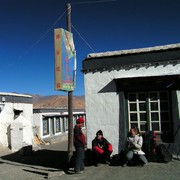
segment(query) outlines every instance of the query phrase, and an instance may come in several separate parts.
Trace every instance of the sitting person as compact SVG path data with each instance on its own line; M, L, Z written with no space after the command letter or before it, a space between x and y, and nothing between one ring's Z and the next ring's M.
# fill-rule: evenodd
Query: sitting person
M141 135L140 136L138 128L134 127L133 127L130 129L129 136L127 139L127 151L126 156L128 163L128 164L132 164L132 161L134 154L138 155L138 156L142 162L145 166L148 162L145 156L145 153L141 150L143 143L143 139Z
M96 137L93 139L92 144L93 157L93 161L95 166L99 166L99 163L109 163L110 161L110 156L113 150L112 149L112 145L103 137L103 133L100 129L96 134Z

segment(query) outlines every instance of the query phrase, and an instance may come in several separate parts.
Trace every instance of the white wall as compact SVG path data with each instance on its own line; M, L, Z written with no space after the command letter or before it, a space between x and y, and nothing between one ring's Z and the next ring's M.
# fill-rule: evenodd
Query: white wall
M31 146L33 142L32 132L33 112L33 105L29 103L22 103L6 102L1 102L1 104L3 103L4 105L4 107L0 114L0 142L1 148L6 148L13 145L11 143L13 137L11 131L11 124L17 119L14 119L14 109L16 108L20 108L22 111L21 116L31 125L30 130L23 133L23 141L26 142L28 141L28 145L30 141L29 139L31 136ZM7 93L2 93L2 95L6 95L13 96L13 94ZM16 94L15 94L15 96L21 96ZM22 97L27 97L24 95L22 95ZM16 141L14 138L13 141L15 140ZM26 96L29 97L31 96ZM18 139L17 142L18 144ZM21 146L22 148L22 143ZM24 127L25 129L25 126Z
M115 92L101 93L102 88L106 86L112 80L108 73L106 72L100 73L98 72L93 74L89 73L85 75L85 100L86 104L87 136L87 144L88 148L92 148L91 143L97 131L100 129L104 132L104 136L113 146L114 152L118 151L119 136L118 137L119 129L119 98L117 94ZM115 85L111 88L115 88Z
M40 113L34 113L33 115L33 119L35 127L35 128L34 132L35 130L34 134L35 132L40 138L41 136L42 132L41 134L42 130L41 127L42 129L42 114Z
M177 102L179 108L180 106L180 91L176 91L177 95ZM179 119L180 117L180 107L179 109ZM180 123L180 118L179 121Z
M31 122L27 119L21 114L15 120L11 122L10 126L11 140L10 138L11 144L11 148L12 152L15 152L19 150L23 147L28 146L32 146L32 142L33 137L32 126Z
M179 130L180 126L180 91L173 91L172 94L172 104L173 120L173 125L174 137L175 135L174 139L174 142L180 144L180 128Z
M14 119L13 104L14 103L5 103L4 109L1 111L0 116L0 133L1 131L0 136L0 143L2 147L8 147L8 128L13 120Z

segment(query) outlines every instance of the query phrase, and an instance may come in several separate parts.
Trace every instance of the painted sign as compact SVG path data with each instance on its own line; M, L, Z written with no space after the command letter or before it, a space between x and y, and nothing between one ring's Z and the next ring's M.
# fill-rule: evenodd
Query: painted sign
M73 34L61 28L59 28L54 30L54 34L55 52L55 90L72 91L75 89L75 85L76 69L76 56L75 49L73 41Z

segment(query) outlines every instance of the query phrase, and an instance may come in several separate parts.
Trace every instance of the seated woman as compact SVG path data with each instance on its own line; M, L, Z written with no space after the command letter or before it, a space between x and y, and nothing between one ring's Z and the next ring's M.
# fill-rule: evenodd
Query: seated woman
M110 156L113 150L112 151L112 146L103 136L103 132L100 130L96 133L96 137L93 139L92 144L93 157L93 161L95 166L99 166L99 163L109 163L110 161Z
M141 135L140 136L139 131L137 127L132 127L130 130L129 137L127 139L127 151L126 156L128 163L128 164L132 164L132 161L134 154L138 155L138 156L142 162L145 166L148 162L145 156L145 153L141 150L143 143L143 139Z

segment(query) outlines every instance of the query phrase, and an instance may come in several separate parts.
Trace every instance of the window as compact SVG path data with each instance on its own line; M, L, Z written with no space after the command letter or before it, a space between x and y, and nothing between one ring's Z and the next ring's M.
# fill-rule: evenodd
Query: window
M68 116L64 116L63 118L62 116L63 122L63 131L66 132L68 131Z
M62 132L61 131L61 124L60 117L56 117L56 133Z
M169 99L169 95L167 91L154 91L152 92L146 92L128 93L127 97L128 99L128 115L129 125L130 127L134 126L138 127L140 131L152 130L158 132L169 132L170 130L170 118Z
M159 96L159 92L149 92L149 109L150 125L150 130L157 131L161 132L159 131L161 131L160 122L160 109L159 105L160 101Z
M49 135L49 118L43 118L43 136L48 135Z
M131 128L133 126L140 127L138 128L142 130L140 131L145 131L146 129L147 124L147 120L146 103L146 93L142 93L144 92L140 93L129 93L128 95L128 99L129 118L129 122Z

